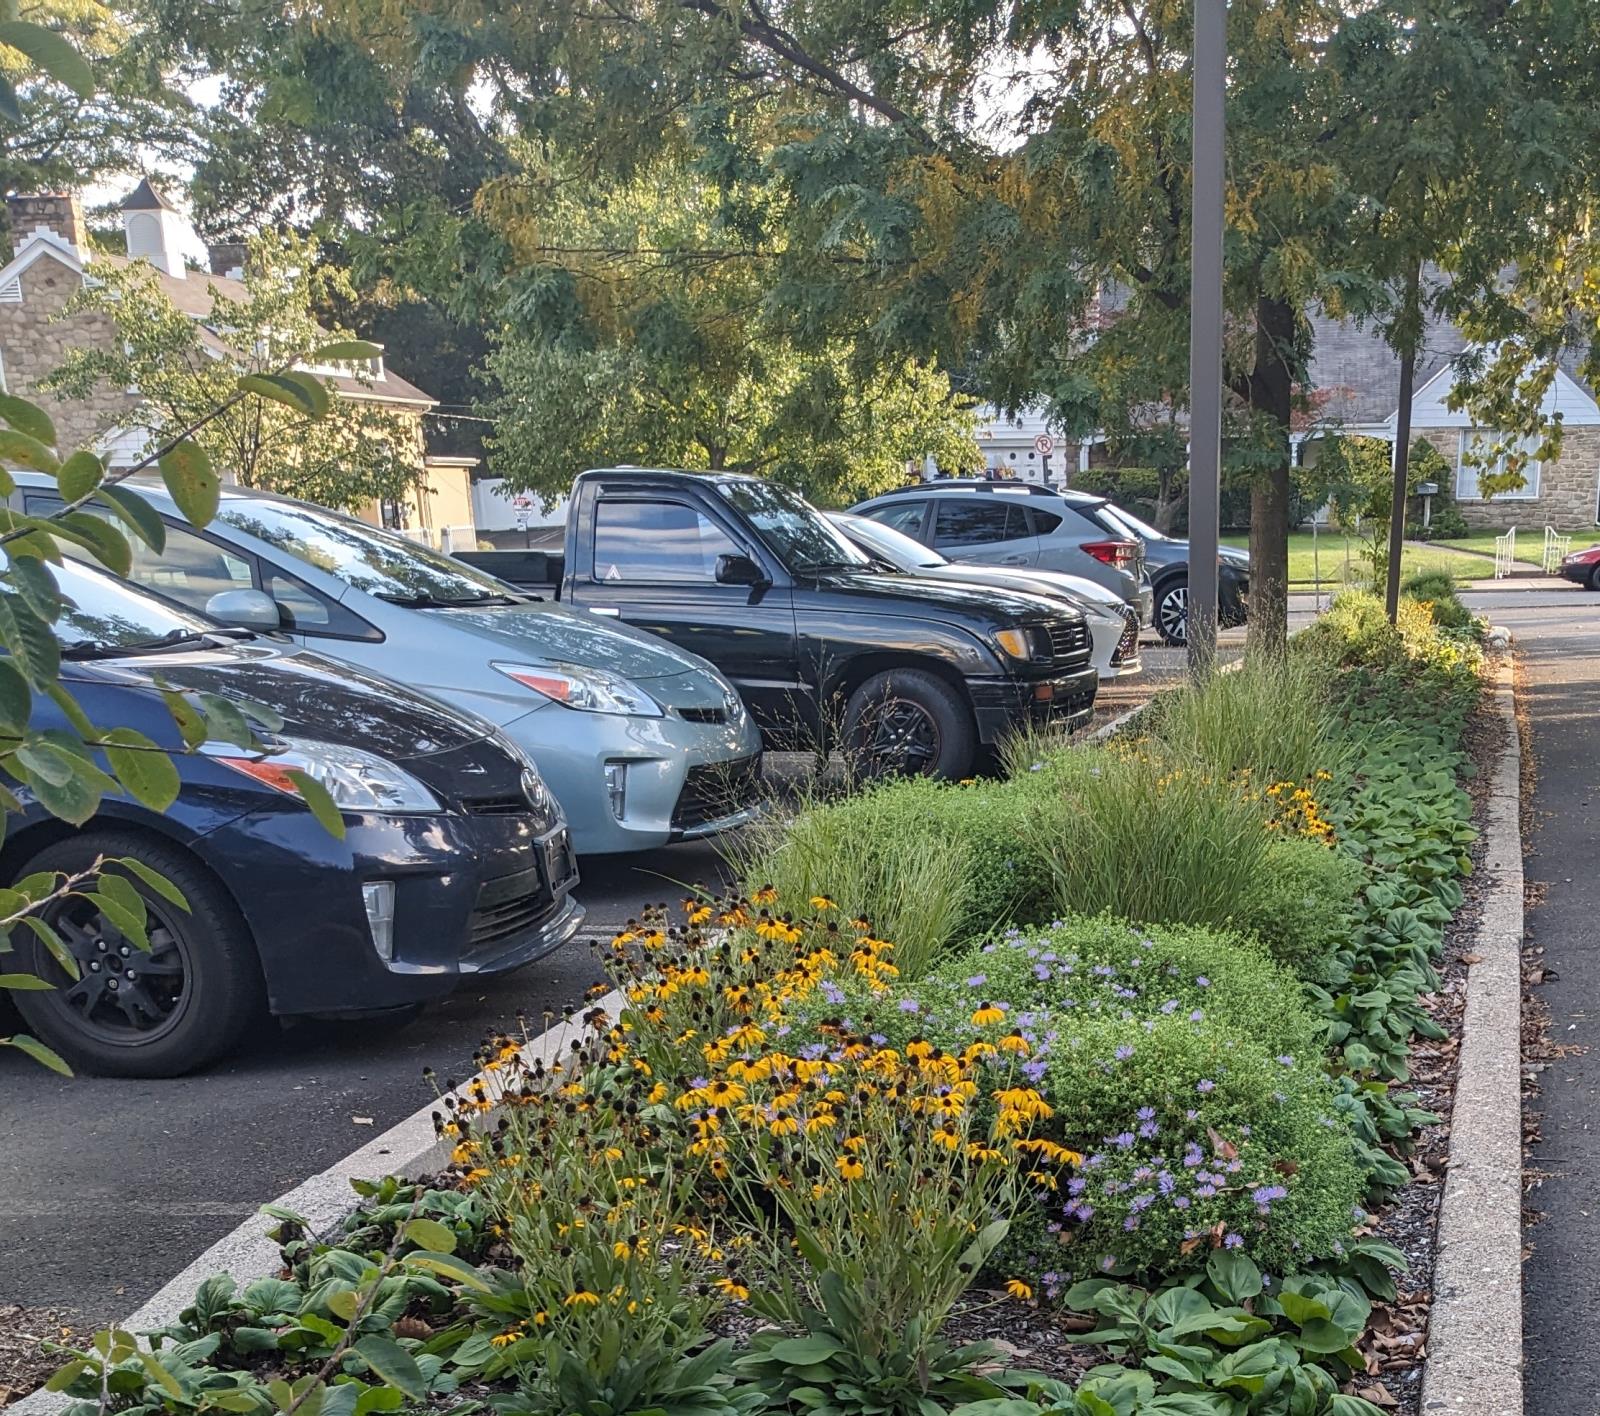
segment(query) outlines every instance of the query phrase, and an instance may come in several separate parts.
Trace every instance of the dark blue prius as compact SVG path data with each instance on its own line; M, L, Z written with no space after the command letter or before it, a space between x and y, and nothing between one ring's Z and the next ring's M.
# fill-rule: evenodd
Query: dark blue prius
M173 881L188 902L184 911L136 880L149 905L149 950L125 938L88 898L73 896L45 906L45 914L76 960L78 978L58 964L33 934L17 930L7 970L34 972L54 987L12 995L28 1027L80 1069L125 1076L167 1076L192 1070L227 1050L256 1016L369 1012L426 1002L448 993L465 976L498 973L536 960L574 936L583 914L570 892L578 877L565 821L529 759L488 724L381 679L272 639L224 628L98 572L68 563L55 572L72 603L55 625L63 650L63 681L98 727L133 726L175 753L183 787L165 814L113 797L85 827L73 828L31 804L9 827L0 857L0 879L10 882L37 871L78 872L102 857L134 858ZM265 704L284 719L267 756L217 742L188 754L161 694L161 686ZM292 768L311 775L330 792L347 826L342 841L317 822L287 776ZM35 727L67 727L54 703L38 702Z

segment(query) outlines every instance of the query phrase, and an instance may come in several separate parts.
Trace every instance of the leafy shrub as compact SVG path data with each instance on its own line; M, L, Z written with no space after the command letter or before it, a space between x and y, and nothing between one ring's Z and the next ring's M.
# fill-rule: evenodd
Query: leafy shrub
M1469 629L1473 624L1475 619L1459 597L1453 577L1441 570L1426 570L1414 573L1401 583L1402 594L1428 607L1434 625L1457 630Z
M1306 980L1325 979L1336 951L1347 942L1351 926L1350 905L1365 880L1361 865L1347 854L1312 840L1289 837L1269 842L1262 867L1236 908L1234 928L1257 937L1276 961Z
M1321 1051L1325 1032L1309 1013L1298 981L1246 940L1214 930L1183 926L1138 926L1106 915L1073 918L1027 932L1015 931L943 964L916 993L929 1006L943 989L951 999L951 1011L970 1013L972 991L980 991L1022 1013L1041 1006L1059 1012L1141 1019L1191 1015L1196 1011L1275 1052L1311 1057Z

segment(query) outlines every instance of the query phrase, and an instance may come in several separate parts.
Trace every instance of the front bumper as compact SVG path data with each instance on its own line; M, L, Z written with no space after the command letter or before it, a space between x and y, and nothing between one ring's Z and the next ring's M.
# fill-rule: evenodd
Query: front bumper
M532 757L566 815L579 857L653 849L673 841L713 835L744 823L756 813L761 737L748 713L741 709L736 718L719 723L689 721L673 713L653 718L582 712L549 703L502 727ZM705 776L719 775L738 781L753 758L758 769L744 784L745 799L730 801L722 812L685 822L685 813ZM607 766L615 768L608 782Z
M1037 680L983 678L968 680L980 741L991 746L1013 732L1030 727L1062 726L1071 730L1090 720L1100 677L1093 664L1071 672Z
M274 1014L361 1012L406 1006L445 997L466 977L500 973L529 964L561 947L579 930L585 911L570 895L579 877L565 824L543 830L527 816L448 813L411 816L348 815L345 839L335 840L303 810L270 810L250 814L205 838L205 853L221 878L229 882L255 939ZM362 885L388 881L394 890L392 948L389 958L379 953L363 900Z
M1598 562L1592 561L1564 561L1559 565L1559 573L1561 577L1574 583L1586 586Z

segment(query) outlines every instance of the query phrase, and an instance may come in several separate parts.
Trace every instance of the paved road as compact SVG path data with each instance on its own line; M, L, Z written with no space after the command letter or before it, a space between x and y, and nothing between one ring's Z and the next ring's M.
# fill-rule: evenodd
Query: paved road
M1527 916L1528 942L1545 947L1544 966L1560 976L1537 990L1549 1010L1551 1040L1575 1051L1553 1061L1542 1077L1542 1136L1528 1164L1546 1177L1527 1202L1545 1217L1526 1231L1533 1252L1524 1269L1525 1410L1538 1416L1598 1416L1600 1389L1594 1380L1592 1314L1596 1267L1600 1267L1600 948L1596 947L1595 923L1600 912L1600 596L1578 594L1541 609L1522 601L1495 609L1494 618L1516 634L1537 776L1524 858L1532 907Z
M606 937L647 902L678 899L682 884L720 881L720 859L711 845L679 845L629 860L586 859L580 895L589 910L587 934L556 955L504 981L464 992L402 1027L391 1023L266 1025L235 1055L201 1076L158 1082L55 1078L14 1055L0 1055L0 1301L77 1310L89 1324L125 1315L189 1260L272 1198L325 1167L426 1103L425 1065L448 1077L466 1075L474 1046L486 1032L511 1027L520 1008L532 1019L579 997L598 977L587 941ZM1184 674L1183 653L1154 645L1145 650L1145 674L1110 686L1105 697L1107 717ZM1223 635L1225 658L1240 652L1242 630ZM799 759L777 767L801 771Z

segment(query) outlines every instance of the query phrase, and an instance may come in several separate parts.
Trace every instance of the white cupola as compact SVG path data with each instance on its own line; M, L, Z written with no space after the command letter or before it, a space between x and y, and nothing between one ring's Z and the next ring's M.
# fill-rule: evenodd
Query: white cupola
M186 275L183 247L185 224L181 215L165 196L155 189L146 177L121 205L129 259L144 259L168 275L180 279Z

